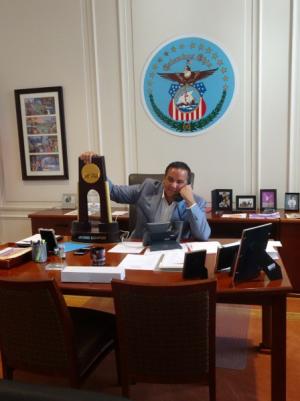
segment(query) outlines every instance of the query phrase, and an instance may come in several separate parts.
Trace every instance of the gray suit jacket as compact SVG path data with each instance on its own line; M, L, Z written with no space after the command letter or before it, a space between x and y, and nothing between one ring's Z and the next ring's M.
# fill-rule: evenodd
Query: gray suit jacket
M159 181L148 178L141 185L115 185L110 182L110 195L112 200L118 203L135 204L137 216L136 225L131 237L142 239L145 229L146 223L150 222L154 222L155 214L162 196L163 190L163 184ZM187 209L186 204L184 200L178 202L172 214L171 221L176 221L180 220L184 222L183 227L182 238L186 239L191 238L198 240L206 240L209 238L211 231L206 219L205 208L205 201L197 195L194 195L197 205L190 209Z

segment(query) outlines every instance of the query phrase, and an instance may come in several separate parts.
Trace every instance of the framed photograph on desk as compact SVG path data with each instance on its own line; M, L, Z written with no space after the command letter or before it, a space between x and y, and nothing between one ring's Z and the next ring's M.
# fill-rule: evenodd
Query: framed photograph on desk
M299 211L299 193L285 193L285 198L284 207L285 211Z
M256 196L248 195L244 195L242 196L236 196L236 210L242 210L240 211L246 210L256 210Z
M213 212L224 211L232 211L232 190L230 189L216 189L211 192L212 198L212 210Z
M63 194L62 195L62 208L65 209L76 209L76 194L73 194L65 193Z
M22 175L22 180L33 180L68 179L68 171L63 102L63 92L62 87L46 87L42 88L20 89L15 90L15 98L18 128L21 161Z
M276 210L277 206L277 190L275 189L261 189L260 192L260 210L263 211L267 209L269 209Z

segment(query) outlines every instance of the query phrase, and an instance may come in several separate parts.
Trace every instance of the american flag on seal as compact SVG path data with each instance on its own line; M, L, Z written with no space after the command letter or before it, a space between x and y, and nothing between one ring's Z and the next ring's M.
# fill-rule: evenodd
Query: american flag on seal
M170 94L171 98L168 109L169 116L174 120L179 121L189 121L198 120L203 117L206 111L206 104L203 98L203 94L205 93L206 89L202 82L197 82L192 86L200 93L199 104L194 110L185 112L179 109L178 102L176 105L175 96L181 85L177 84L173 84L171 85L168 93ZM188 97L188 91L184 95Z

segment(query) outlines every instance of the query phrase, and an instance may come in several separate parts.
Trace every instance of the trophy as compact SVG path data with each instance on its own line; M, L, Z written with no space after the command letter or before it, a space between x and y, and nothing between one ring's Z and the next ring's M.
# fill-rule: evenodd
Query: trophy
M79 211L78 220L73 222L71 230L72 240L83 242L94 242L98 243L119 242L120 238L119 226L117 222L113 222L111 213L109 185L106 174L105 161L104 156L93 156L91 163L85 164L84 161L79 158L79 180L78 187ZM90 222L88 212L88 192L93 189L99 194L100 204L100 217L97 221L94 217Z

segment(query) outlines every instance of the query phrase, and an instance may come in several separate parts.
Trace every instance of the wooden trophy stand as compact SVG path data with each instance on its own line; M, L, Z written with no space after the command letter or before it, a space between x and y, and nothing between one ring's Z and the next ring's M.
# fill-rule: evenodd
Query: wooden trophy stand
M110 202L110 197L109 184L106 176L105 161L104 156L94 156L91 163L86 164L79 157L79 182L78 186L79 198L79 213L78 220L73 222L71 230L72 240L83 242L94 242L99 243L120 242L120 237L119 226L117 222L112 221ZM93 189L99 194L100 204L100 216L99 220L89 221L88 210L88 192Z

